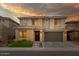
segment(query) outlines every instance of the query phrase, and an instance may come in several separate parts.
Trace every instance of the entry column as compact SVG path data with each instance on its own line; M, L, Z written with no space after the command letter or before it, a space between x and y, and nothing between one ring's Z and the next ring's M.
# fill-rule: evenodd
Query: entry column
M42 44L43 49L44 47L44 43L43 45L44 41L44 31L42 30L40 30L40 40Z
M43 30L40 30L40 40L41 42L44 41L44 34Z

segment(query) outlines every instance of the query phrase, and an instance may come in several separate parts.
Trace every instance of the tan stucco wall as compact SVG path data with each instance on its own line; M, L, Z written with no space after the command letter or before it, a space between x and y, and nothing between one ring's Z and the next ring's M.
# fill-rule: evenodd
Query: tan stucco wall
M19 34L19 30L17 28L15 31L15 39L16 41L20 39Z
M28 29L27 32L27 40L33 41L34 39L34 31L30 29Z
M35 41L35 35L34 30L30 29L28 29L27 32L27 40L34 41ZM44 41L44 31L40 31L40 41Z
M50 29L54 29L54 19L50 19Z

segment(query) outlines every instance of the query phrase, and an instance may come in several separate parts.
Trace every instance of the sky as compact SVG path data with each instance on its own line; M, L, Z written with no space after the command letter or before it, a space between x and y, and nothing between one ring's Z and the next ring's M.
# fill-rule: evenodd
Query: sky
M3 16L10 17L16 21L18 22L20 21L16 18L19 17L32 16L79 16L79 4L77 3L0 3L0 15Z

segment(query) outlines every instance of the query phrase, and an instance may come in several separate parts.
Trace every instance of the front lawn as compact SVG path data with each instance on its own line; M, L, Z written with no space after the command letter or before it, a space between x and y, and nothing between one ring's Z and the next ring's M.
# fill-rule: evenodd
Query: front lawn
M18 41L15 41L8 45L8 47L32 47L33 46L33 42L26 40L22 40Z

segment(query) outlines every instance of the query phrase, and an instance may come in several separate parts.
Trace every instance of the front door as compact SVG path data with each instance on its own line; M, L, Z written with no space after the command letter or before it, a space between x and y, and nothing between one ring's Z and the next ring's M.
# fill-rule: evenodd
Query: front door
M40 41L40 31L35 31L35 41Z

